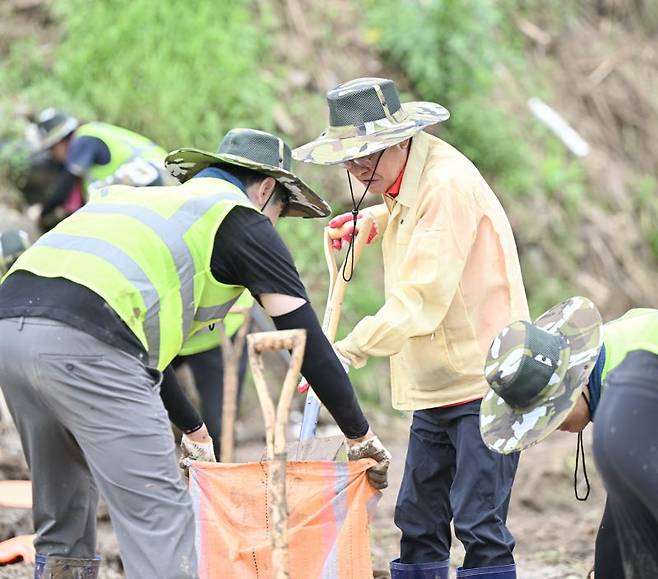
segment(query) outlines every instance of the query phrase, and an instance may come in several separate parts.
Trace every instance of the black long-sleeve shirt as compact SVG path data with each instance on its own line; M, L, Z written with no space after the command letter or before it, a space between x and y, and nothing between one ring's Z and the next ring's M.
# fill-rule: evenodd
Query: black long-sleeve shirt
M244 286L256 297L265 293L283 294L302 298L308 302L306 292L289 251L267 217L247 208L235 206L223 221L216 234L211 262L211 273L221 283ZM44 317L58 320L89 333L98 339L146 360L146 352L136 337L102 298L87 288L64 278L43 278L24 271L17 271L7 278L0 288L0 318L17 317ZM314 312L308 304L288 314L273 319L278 329L302 328L307 330L307 342L302 372L347 437L355 438L364 435L368 429L368 424L361 410L350 382L323 333ZM200 417L183 394L173 372L166 371L160 392L171 419L182 431L190 431L200 424Z

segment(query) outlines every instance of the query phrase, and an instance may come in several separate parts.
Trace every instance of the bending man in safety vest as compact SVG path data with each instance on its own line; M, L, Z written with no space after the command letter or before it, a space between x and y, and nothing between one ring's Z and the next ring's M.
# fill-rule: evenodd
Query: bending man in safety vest
M38 149L49 150L55 159L65 166L50 197L42 206L40 218L41 223L59 207L63 207L66 215L71 214L87 201L90 187L105 184L124 184L136 186L154 186L167 184L168 177L164 167L165 150L147 138L129 130L102 122L91 122L82 124L75 118L53 108L42 111L33 127L35 144Z
M303 372L348 439L348 456L372 456L379 464L368 472L374 485L385 486L389 454L370 430L346 374L322 332L291 257L272 225L281 215L319 217L329 214L329 206L290 171L291 151L280 138L258 131L241 128L227 133L217 154L185 148L168 155L168 166L183 186L147 188L137 194L132 186L113 186L94 191L89 203L44 236L18 259L0 286L0 372L3 390L19 432L34 482L34 519L38 557L37 578L97 577L99 561L95 557L95 519L99 490L107 501L128 579L196 577L192 505L176 465L173 439L165 411L184 432L187 449L200 442L198 458L214 459L207 431L185 398L175 391L158 396L161 372L173 372L169 365L190 335L221 320L246 287L260 302L279 329L304 328L308 332Z
M594 422L594 455L609 496L596 540L595 579L625 579L658 577L658 420L658 309L633 309L621 317L602 326L600 314L592 302L583 297L574 297L550 309L531 324L524 321L515 322L502 330L492 343L485 369L491 389L483 401L480 420L482 437L490 448L501 453L513 453L538 443L556 429L580 434L590 421Z
M366 188L360 201L370 194L382 202L368 210L376 219L382 240L386 300L376 313L361 320L345 338L334 344L339 354L358 369L372 356L390 356L392 400L395 409L414 411L404 473L395 509L395 523L402 532L399 560L391 562L392 579L414 579L422 575L447 579L450 565L451 521L466 553L457 577L514 579L513 537L506 526L507 509L519 456L500 457L483 445L478 428L479 406L487 387L481 371L489 343L501 326L529 314L512 230L500 202L471 162L453 147L422 130L448 118L448 111L438 103L419 102L401 103L394 82L388 79L364 78L345 83L327 92L331 124L316 140L293 151L296 159L324 165L340 164ZM360 204L351 192L356 214Z

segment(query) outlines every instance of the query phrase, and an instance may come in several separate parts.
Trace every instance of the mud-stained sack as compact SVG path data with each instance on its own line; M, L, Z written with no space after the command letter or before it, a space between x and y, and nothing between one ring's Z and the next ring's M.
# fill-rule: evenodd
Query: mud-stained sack
M368 459L349 463L320 461L288 462L287 470L288 535L291 579L369 579L373 577L369 539L369 518L380 495L367 481L366 470L374 462ZM195 462L190 469L190 488L196 516L196 538L200 579L236 578L243 579L264 579L273 577L272 563L269 491L267 487L267 463L228 464Z

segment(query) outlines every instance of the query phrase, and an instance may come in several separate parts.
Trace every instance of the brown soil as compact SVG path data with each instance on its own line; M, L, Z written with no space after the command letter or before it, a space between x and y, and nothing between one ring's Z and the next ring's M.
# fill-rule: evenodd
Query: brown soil
M598 476L590 474L593 489L589 502L579 503L574 499L572 485L575 436L556 433L545 442L523 454L514 490L509 519L510 527L517 540L516 554L520 577L524 579L582 579L592 566L594 537L602 511L604 494ZM393 454L389 489L383 494L372 529L372 549L375 568L384 569L389 561L397 556L399 533L393 523L394 504L402 473L406 448L407 424L405 419L389 419L386 441ZM116 579L122 576L117 544L105 509L101 508L99 514L98 540L100 553L105 558L101 579ZM14 430L6 430L2 437L3 443L0 449L0 479L13 479L29 477ZM30 512L4 509L0 511L0 541L18 534L33 533ZM263 444L259 439L238 447L238 461L254 460L261 455ZM0 569L0 578L32 578L32 565L18 564ZM460 563L463 552L458 542L454 541L452 560L455 567ZM260 417L254 407L253 414L249 418L250 425L259 424ZM259 436L254 428L250 428L250 438Z

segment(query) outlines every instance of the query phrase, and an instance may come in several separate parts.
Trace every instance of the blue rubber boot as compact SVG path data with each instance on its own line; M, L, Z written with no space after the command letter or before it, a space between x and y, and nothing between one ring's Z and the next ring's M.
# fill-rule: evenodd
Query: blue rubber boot
M514 564L507 565L493 566L467 569L459 568L457 570L457 579L467 578L480 579L517 579L516 568Z
M98 579L101 560L100 555L92 559L49 556L36 554L34 579Z
M448 579L450 560L446 560L438 562L407 564L400 563L398 558L390 563L391 579Z

